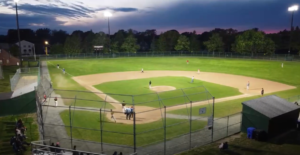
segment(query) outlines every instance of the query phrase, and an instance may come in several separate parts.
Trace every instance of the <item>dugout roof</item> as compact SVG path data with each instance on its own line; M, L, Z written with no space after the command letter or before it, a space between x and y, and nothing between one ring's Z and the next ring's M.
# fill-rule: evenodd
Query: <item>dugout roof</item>
M242 104L249 107L265 116L269 118L273 118L290 112L295 110L300 109L299 106L295 105L290 102L275 95L272 95L268 96L252 100L243 102Z

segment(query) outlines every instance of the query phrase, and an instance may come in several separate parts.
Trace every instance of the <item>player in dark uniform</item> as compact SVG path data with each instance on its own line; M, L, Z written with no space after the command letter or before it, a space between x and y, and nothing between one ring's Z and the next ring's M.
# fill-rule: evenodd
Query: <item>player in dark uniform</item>
M151 84L152 84L150 80L149 82L149 89L151 89Z
M264 94L264 89L262 88L261 93L262 97Z

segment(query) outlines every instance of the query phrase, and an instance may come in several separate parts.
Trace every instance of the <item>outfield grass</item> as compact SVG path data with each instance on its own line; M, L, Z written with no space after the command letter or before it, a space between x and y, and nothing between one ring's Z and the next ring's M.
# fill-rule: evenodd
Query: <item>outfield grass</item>
M296 73L300 71L300 62L294 62L284 61L284 68L281 68L281 61L273 61L237 59L224 59L185 57L156 57L154 58L127 58L105 59L93 59L67 60L47 61L53 65L60 64L61 68L65 68L67 72L74 76L102 73L111 72L134 71L140 71L142 67L147 73L147 70L164 70L195 71L195 72L199 69L204 72L211 72L226 73L266 79L279 82L296 86L300 85L300 73ZM190 61L189 65L185 64L187 59Z
M21 118L23 121L27 129L26 134L27 138L26 141L29 142L38 140L39 135L38 131L38 127L36 123L35 122L35 118L36 114L33 114L29 115L24 115L12 116L0 117L0 154L7 155L13 155L15 154L13 150L11 144L10 146L10 141L11 137L15 135L14 130L15 132L15 125L16 119L17 119ZM24 155L32 155L30 146L26 146L27 150L22 154Z
M16 72L16 70L20 67L16 66L2 66L3 71L4 79L0 79L0 93L5 92L11 92L10 81L10 75L14 75Z
M154 78L147 78L131 80L128 80L109 82L97 85L94 87L105 93L109 93L133 95L146 94L146 95L131 97L133 96L109 95L120 102L122 102L124 99L126 103L132 103L133 99L135 104L141 103L145 103L144 106L159 107L158 97L156 93L149 89L148 83L151 79L152 87L157 86L174 86L177 90L168 91L159 93L159 98L163 100L163 104L166 106L170 106L174 105L181 104L191 101L201 101L209 99L207 94L203 92L207 91L212 94L216 94L215 97L219 98L237 95L241 94L238 89L230 87L198 80L194 80L194 83L190 83L191 78L183 77L158 77ZM184 97L185 93L188 97Z
M100 118L99 113L94 112L82 111L72 111L74 112L72 133L73 138L100 142L100 131L94 131L100 129ZM133 125L117 123L110 122L103 114L102 121L103 119L103 142L117 144L133 146ZM139 146L160 142L164 139L163 119L155 122L144 124L136 124L136 131L137 137L136 136L137 143L135 143ZM167 126L167 140L177 136L184 134L189 133L190 129L189 120L171 119L167 118L166 122ZM206 121L194 120L192 123L192 131L200 130L207 125ZM60 114L64 124L69 124L69 112L70 111L66 110L62 112ZM69 136L70 132L69 128L65 128ZM75 128L79 126L81 128ZM87 129L81 129L83 128L89 128Z

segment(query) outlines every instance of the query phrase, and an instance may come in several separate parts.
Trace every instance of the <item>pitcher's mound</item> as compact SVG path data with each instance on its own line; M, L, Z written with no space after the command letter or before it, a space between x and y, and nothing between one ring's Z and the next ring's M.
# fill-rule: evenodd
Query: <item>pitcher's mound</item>
M150 88L152 89L150 90L157 92L161 92L165 91L176 90L176 88L171 86L155 86Z

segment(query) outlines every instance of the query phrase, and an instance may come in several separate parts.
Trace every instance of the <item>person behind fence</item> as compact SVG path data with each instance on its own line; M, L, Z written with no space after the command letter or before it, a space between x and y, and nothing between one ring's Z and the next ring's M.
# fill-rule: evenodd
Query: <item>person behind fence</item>
M44 97L43 95L44 99L43 103L44 102L46 102L47 97L44 93Z
M55 152L55 147L54 149L55 146L53 142L50 146L52 146L50 148L50 152Z
M126 108L125 111L127 121L129 119L130 121L131 113L131 108Z
M75 144L73 150L75 150L75 151L72 151L72 155L79 155L79 152L77 151L76 150L76 146Z
M219 146L219 149L222 150L227 150L228 148L228 142L223 142L225 143L221 143Z
M116 150L113 154L113 155L117 155L117 154Z
M119 155L123 155L122 151L121 153L120 151Z
M60 145L58 141L55 146L56 148L55 147L56 151L54 152L59 153L64 152L64 150L60 149Z
M131 117L133 117L134 109L133 105L132 107L131 105L129 118L130 121Z
M114 112L111 108L111 120L112 118L115 122L116 124L116 120L114 116Z
M58 104L57 98L57 97L54 98L55 104L56 108Z

